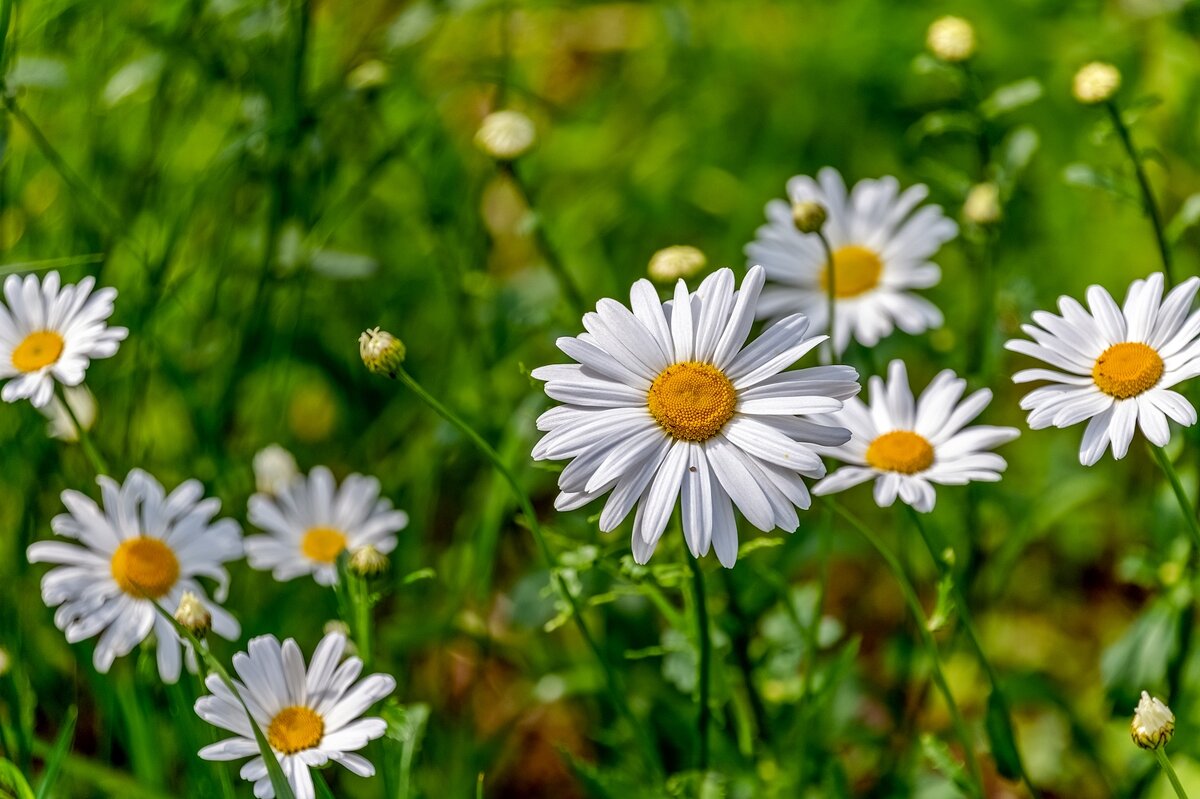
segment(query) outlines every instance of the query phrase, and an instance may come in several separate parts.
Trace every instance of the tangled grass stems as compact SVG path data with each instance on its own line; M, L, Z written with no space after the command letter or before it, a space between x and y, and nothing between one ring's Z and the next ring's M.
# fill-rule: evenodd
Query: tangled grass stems
M1115 101L1110 99L1104 103L1123 147L1133 166L1140 193L1144 211L1151 221L1158 249L1162 262L1168 288L1175 286L1172 258L1160 211L1144 169L1142 160L1136 149L1130 132Z

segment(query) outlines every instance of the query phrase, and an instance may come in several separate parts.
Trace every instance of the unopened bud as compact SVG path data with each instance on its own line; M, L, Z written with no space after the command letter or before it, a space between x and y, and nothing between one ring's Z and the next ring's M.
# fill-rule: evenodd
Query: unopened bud
M1078 102L1089 105L1102 103L1111 99L1118 89L1121 81L1121 75L1115 66L1102 62L1093 62L1084 66L1075 74L1073 84L1073 95Z
M978 226L986 226L998 223L1001 219L1002 213L999 188L995 183L986 182L975 185L971 188L964 203L963 210L963 215L966 220Z
M937 58L945 62L956 63L969 59L975 52L975 35L972 25L963 18L952 16L945 16L934 21L927 30L926 44L930 52Z
M531 119L523 113L512 110L502 110L490 114L483 120L475 136L475 142L478 148L490 157L502 161L513 161L528 152L536 142L536 129Z
M196 595L191 592L184 592L174 615L176 621L198 638L204 638L212 628L212 617L210 612Z
M681 278L689 278L702 271L708 262L702 250L686 245L675 245L660 250L654 253L649 262L647 272L651 279L657 282L672 282Z
M384 573L389 567L389 561L386 555L373 546L367 545L355 549L350 556L349 566L352 571L360 576L369 577Z
M1170 708L1158 699L1150 696L1148 692L1142 690L1140 700L1136 708L1131 724L1131 736L1135 744L1144 749L1158 749L1167 744L1173 735L1175 728L1175 718Z
M402 342L387 332L377 327L362 332L359 339L361 359L371 373L393 376L405 359L406 351Z
M792 215L795 226L801 233L810 234L819 232L827 220L827 211L823 205L814 201L798 201L792 204Z
M0 648L0 677L5 676L9 671L11 667L11 659L7 650L3 648Z
M257 491L267 494L277 495L295 478L299 475L298 465L294 456L288 450L277 444L272 444L257 452L253 459L253 468Z

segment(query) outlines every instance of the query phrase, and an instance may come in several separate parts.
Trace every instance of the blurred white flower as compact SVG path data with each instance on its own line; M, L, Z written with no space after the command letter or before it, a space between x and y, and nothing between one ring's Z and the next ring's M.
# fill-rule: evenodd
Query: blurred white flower
M79 433L71 417L72 412L85 432L92 430L97 414L97 404L94 396L84 383L77 386L65 387L63 392L66 398L66 406L58 395L54 395L49 404L38 409L51 423L46 427L48 435L59 440L74 442L78 440Z
M1073 95L1078 102L1090 105L1106 102L1115 94L1121 84L1121 75L1115 66L1102 62L1092 62L1079 69L1073 78Z
M277 444L271 444L257 452L253 459L253 468L257 491L266 494L277 494L300 474L296 459L288 450Z
M134 469L121 485L105 475L97 478L103 499L102 507L78 491L64 490L61 498L69 511L52 519L55 534L80 542L42 541L28 547L29 562L57 564L42 579L42 597L47 606L56 607L55 622L71 644L100 635L92 658L97 671L106 673L116 658L126 655L153 632L156 638L159 674L168 684L177 681L181 667L181 642L173 626L155 610L152 599L168 610L178 607L185 592L193 593L211 614L213 631L230 641L240 635L240 624L226 611L208 598L196 578L205 577L217 580L216 602L224 602L230 577L223 564L242 557L242 536L238 524L230 519L212 520L221 507L216 498L203 498L203 488L197 480L186 481L168 495L158 481L143 471Z
M953 63L967 60L974 54L976 43L974 29L967 20L955 16L944 16L934 21L927 30L926 44L931 53L940 60Z
M982 226L993 225L1001 220L1002 212L999 187L994 182L985 182L974 185L969 191L963 207L963 218L974 225Z
M1163 447L1171 439L1168 418L1188 427L1197 421L1196 409L1173 386L1200 374L1200 312L1189 313L1200 283L1200 278L1190 277L1163 297L1164 275L1157 273L1131 284L1122 309L1101 286L1091 285L1087 291L1090 313L1071 297L1059 297L1060 316L1044 311L1033 312L1033 324L1021 328L1033 341L1021 339L1008 341L1005 348L1042 360L1056 369L1035 368L1016 372L1014 382L1050 381L1052 385L1035 389L1020 400L1031 429L1064 428L1089 419L1080 448L1080 462L1087 467L1096 463L1111 443L1114 459L1125 457L1137 425L1151 443Z
M482 122L475 136L475 143L480 150L495 159L505 161L515 160L530 150L536 142L536 129L533 122L523 113L513 110L500 110L487 115Z
M43 407L50 403L56 381L66 386L76 386L83 382L90 360L111 357L128 333L125 328L107 326L106 321L112 313L116 290L107 287L93 292L94 279L88 276L78 283L61 287L58 273L52 270L41 283L34 275L7 277L3 287L6 304L0 302L0 380L7 379L0 396L6 403L28 398L35 407Z
M695 247L687 245L674 245L656 251L650 259L647 270L648 276L656 282L670 283L682 278L686 279L695 276L707 265L707 260L703 252Z
M680 279L673 300L663 304L649 280L637 281L631 291L631 308L607 298L582 320L587 333L557 340L559 348L578 363L545 366L533 371L550 397L566 404L543 413L537 427L547 433L532 451L535 460L572 460L560 474L557 510L576 509L611 491L599 520L600 530L613 531L637 504L632 533L633 557L639 564L648 562L679 500L686 544L696 558L714 549L721 564L732 568L739 548L733 505L759 530L795 530L799 523L795 507L808 508L811 498L801 476L822 477L826 471L812 444L837 445L849 440L849 431L797 417L834 411L859 390L856 371L847 365L783 371L825 339L807 335L808 322L802 313L789 316L746 344L765 274L761 267L752 268L736 292L733 271L722 268L705 279L693 294Z
M991 391L984 388L961 400L967 384L950 370L941 371L915 401L904 362L895 359L889 366L887 384L878 375L869 378L870 404L851 397L840 412L829 415L828 422L849 428L853 437L846 444L825 450L827 454L848 464L814 486L813 494L821 495L836 493L874 478L874 496L879 507L890 507L897 497L920 512L931 512L937 498L932 484L960 485L975 481L997 482L1006 467L1004 458L988 450L1019 437L1016 428L981 425L966 427L991 402Z
M937 285L942 274L939 267L928 260L957 233L957 225L934 204L915 210L929 191L921 184L901 192L899 182L892 177L859 181L849 193L838 171L824 167L815 180L807 176L792 177L787 186L790 202L774 199L765 206L768 223L757 230L756 239L745 248L749 264L762 264L771 283L763 290L756 316L773 320L798 311L809 316L812 332L828 333L827 256L816 234L802 234L796 227L792 210L795 203L812 201L824 206L829 216L822 229L832 248L837 329L832 332L835 353L843 353L852 337L869 348L898 327L913 335L943 324L942 313L928 301L910 291Z
M1157 749L1167 744L1173 735L1175 728L1175 717L1170 708L1158 699L1153 697L1146 691L1142 691L1141 696L1131 723L1131 737L1138 746L1145 749Z
M364 664L356 657L343 658L347 638L334 632L323 637L306 668L302 652L292 638L282 642L270 635L251 639L246 652L234 655L236 696L217 675L210 675L205 683L212 694L196 700L195 711L205 721L236 736L202 748L198 754L205 760L224 761L251 758L239 771L243 779L254 783L254 796L269 799L275 794L243 704L244 700L280 764L297 799L315 799L315 789L310 769L335 761L359 777L371 777L376 772L371 762L355 752L386 733L387 723L381 718L360 718L367 709L396 690L393 676L376 673L356 682Z

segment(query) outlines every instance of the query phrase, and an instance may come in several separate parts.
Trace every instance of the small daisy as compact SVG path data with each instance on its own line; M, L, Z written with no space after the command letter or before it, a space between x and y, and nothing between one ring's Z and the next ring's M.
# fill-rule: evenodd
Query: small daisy
M78 386L83 380L90 360L111 357L128 332L125 328L107 326L106 321L112 313L116 290L107 287L93 292L94 278L86 277L77 284L61 287L58 272L49 272L41 283L31 274L23 279L13 274L5 280L3 288L6 303L0 303L0 380L7 379L0 396L6 403L28 398L34 406L41 408L50 402L56 381L66 386Z
M355 551L367 545L384 554L390 553L398 543L395 533L407 527L408 519L406 512L393 509L390 500L380 498L380 482L375 478L352 474L338 488L329 469L319 465L306 477L300 476L278 489L276 494L258 493L250 498L248 518L251 523L269 534L246 537L245 546L248 562L256 569L271 570L275 579L282 581L310 573L322 586L337 583L337 559L343 550Z
M97 478L102 494L102 507L78 491L66 490L61 495L68 512L51 520L55 534L78 541L79 545L54 540L35 543L28 548L28 561L58 564L42 578L42 596L47 606L56 607L55 622L71 644L99 635L93 659L97 671L106 673L116 658L126 655L153 632L156 638L159 673L165 682L175 683L181 670L181 643L171 623L156 611L151 599L173 614L185 593L190 591L212 614L212 631L231 641L239 637L240 625L227 611L209 600L196 578L205 577L217 580L216 602L224 601L230 580L224 564L243 555L240 525L231 519L212 520L220 507L219 499L202 499L203 489L197 480L186 481L167 496L161 484L144 471L134 469L121 485L105 475Z
M989 450L1020 435L1016 428L981 425L964 427L981 413L993 397L989 389L980 389L960 402L967 383L950 370L941 371L915 401L903 361L893 360L889 366L887 384L877 375L869 379L870 405L852 397L841 411L831 415L830 422L847 426L853 434L849 443L828 450L829 455L848 464L814 486L813 493L821 495L833 494L875 478L874 497L880 507L890 507L897 497L920 512L931 512L937 499L932 484L961 485L974 481L997 482L1007 465L1003 458Z
M233 680L236 689L270 744L297 799L313 799L315 791L310 769L335 761L362 778L375 775L374 765L356 752L385 733L387 725L382 718L359 718L369 707L395 690L395 678L385 674L373 674L355 684L364 664L357 656L341 661L347 644L345 636L332 632L320 641L307 668L298 644L291 638L282 644L271 634L250 640L247 653L236 653L232 662L240 680ZM210 675L205 683L212 695L199 698L194 709L203 720L237 735L201 749L199 756L205 760L224 761L254 757L241 768L241 778L254 783L254 796L267 799L275 795L245 708L217 675Z
M859 390L856 370L847 366L826 366L783 372L826 338L805 336L809 320L802 314L789 315L746 346L765 272L754 266L737 292L731 269L715 271L691 295L682 279L676 285L673 301L662 303L649 280L640 280L631 288L631 309L607 298L582 319L587 333L557 340L560 349L579 363L545 366L533 371L550 397L567 404L548 410L537 422L546 435L533 450L535 460L571 460L559 477L558 510L576 509L611 491L600 518L600 529L613 531L637 504L632 537L633 558L643 564L650 558L680 497L685 540L696 558L713 548L723 566L733 566L739 545L732 504L759 530L797 529L796 507L807 508L811 498L801 476L822 477L825 469L811 444L838 445L850 438L846 429L797 417L834 411Z
M1014 382L1050 381L1053 385L1037 388L1022 398L1021 407L1029 411L1028 424L1034 430L1051 426L1064 428L1089 419L1080 448L1080 462L1087 467L1096 463L1111 443L1114 459L1124 458L1137 425L1152 444L1163 447L1171 439L1167 418L1189 427L1197 421L1196 409L1180 394L1171 388L1200 373L1200 312L1189 314L1200 280L1190 277L1163 297L1164 275L1157 273L1131 284L1122 309L1107 291L1095 284L1086 290L1090 313L1077 301L1067 296L1059 297L1061 316L1042 311L1032 313L1034 324L1021 327L1033 340L1009 340L1005 348L1042 360L1056 369L1025 369L1013 375Z
M942 325L943 315L934 305L910 290L928 288L940 282L940 268L929 260L941 246L957 234L957 225L934 204L913 211L929 192L920 184L903 191L894 177L859 181L848 194L841 175L833 168L823 168L816 179L800 175L789 180L787 190L792 203L817 202L826 209L828 217L822 229L833 251L836 330L832 331L834 350L840 355L852 337L869 348L898 327L911 335ZM763 290L757 317L775 319L798 311L808 315L814 332L828 333L827 257L817 235L798 232L790 203L774 199L766 205L767 224L758 228L756 240L745 248L750 263L763 265L772 284Z

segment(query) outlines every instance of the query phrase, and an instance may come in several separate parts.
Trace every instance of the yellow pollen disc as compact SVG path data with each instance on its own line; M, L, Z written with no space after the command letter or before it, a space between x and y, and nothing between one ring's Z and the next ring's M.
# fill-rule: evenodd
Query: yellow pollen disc
M923 436L910 431L892 431L879 436L869 446L866 455L866 461L873 468L905 474L915 474L930 468L933 464L935 456L933 447Z
M703 363L690 361L671 365L654 379L648 394L648 408L655 420L675 438L693 441L704 441L717 434L734 414L737 401L736 391L728 378L716 367Z
M316 747L322 739L325 725L321 716L309 708L301 706L290 706L283 709L272 719L266 732L267 741L275 751L288 755Z
M848 245L839 248L833 252L833 261L835 282L834 287L835 296L839 298L853 298L874 288L878 285L883 269L883 264L878 254L868 248L857 245ZM828 289L828 269L824 268L820 276L820 284L823 290Z
M339 555L346 547L347 539L344 533L337 529L326 527L313 527L306 532L301 543L301 549L304 555L312 560L323 563L332 563L336 561Z
M1164 364L1158 353L1146 344L1135 342L1125 342L1112 345L1096 359L1092 369L1092 377L1095 384L1102 392L1119 399L1126 399L1139 395L1157 384L1163 374Z
M124 540L113 554L111 562L111 573L120 588L127 594L140 598L146 597L158 599L165 595L175 584L179 576L179 562L171 548L157 538L140 537Z
M36 371L44 367L55 363L59 358L64 348L64 341L58 333L51 331L38 331L28 334L12 352L12 364L18 371L26 373Z

